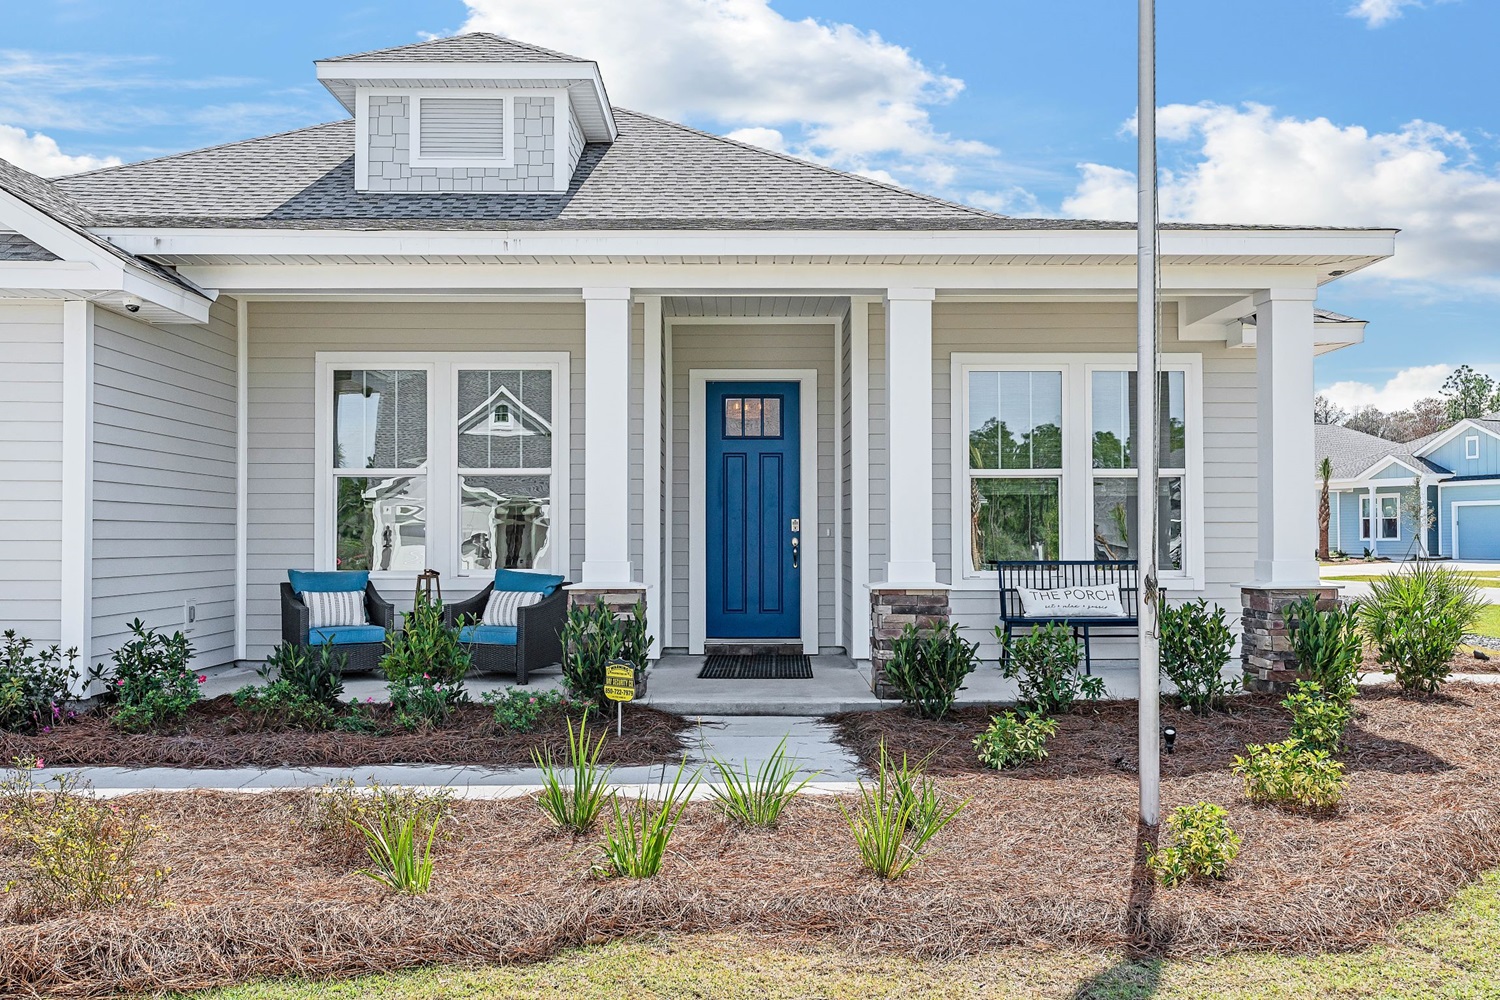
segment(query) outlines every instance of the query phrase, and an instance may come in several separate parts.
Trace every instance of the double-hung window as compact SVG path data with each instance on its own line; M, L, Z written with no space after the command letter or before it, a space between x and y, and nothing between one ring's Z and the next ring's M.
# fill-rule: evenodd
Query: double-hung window
M566 359L559 355L402 355L385 358L378 355L319 355L317 565L382 574L414 574L430 567L449 577L484 576L502 567L567 572Z
M954 482L955 585L993 587L994 561L1025 559L1134 560L1139 557L1137 514L1140 487L1135 427L1138 386L1132 355L1061 355L954 354L954 429L963 428L953 445ZM1159 378L1160 416L1156 431L1158 516L1156 526L1158 570L1166 587L1202 586L1201 359L1194 354L1163 357Z
M1378 540L1400 540L1400 494L1389 495L1376 495L1376 504L1372 509L1371 496L1365 495L1360 496L1360 537L1361 541ZM1372 510L1375 511L1372 525ZM1372 526L1375 532L1372 537Z

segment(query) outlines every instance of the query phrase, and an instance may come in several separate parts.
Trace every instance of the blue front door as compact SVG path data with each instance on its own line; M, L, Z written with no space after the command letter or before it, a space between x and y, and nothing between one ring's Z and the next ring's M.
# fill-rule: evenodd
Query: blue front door
M800 637L800 463L800 384L795 382L708 382L706 388L707 451L706 636L717 639L796 639Z

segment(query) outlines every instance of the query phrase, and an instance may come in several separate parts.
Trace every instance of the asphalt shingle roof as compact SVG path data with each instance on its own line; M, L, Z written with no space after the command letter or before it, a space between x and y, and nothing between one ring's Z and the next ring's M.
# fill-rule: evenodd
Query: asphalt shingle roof
M466 34L324 59L320 62L533 62L590 62L580 58L486 32L475 32Z
M1326 457L1332 459L1334 479L1347 479L1357 477L1383 458L1392 456L1413 467L1442 475L1451 471L1413 454L1441 432L1427 435L1408 442L1395 442L1340 425L1320 425L1315 426L1315 445L1316 457L1319 462Z
M0 232L0 261L15 262L34 262L58 260L56 256L35 242L18 233L10 232Z

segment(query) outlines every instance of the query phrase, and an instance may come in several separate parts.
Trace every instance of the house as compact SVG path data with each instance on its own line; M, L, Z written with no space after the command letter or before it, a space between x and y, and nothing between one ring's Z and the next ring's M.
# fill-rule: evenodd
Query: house
M1500 413L1461 421L1446 429L1400 444L1335 424L1316 427L1317 459L1330 458L1334 474L1330 482L1330 547L1356 557L1366 552L1385 558L1439 557L1467 560L1500 560Z
M317 62L316 76L352 116L342 121L47 181L7 165L0 172L0 491L0 622L104 659L136 615L159 627L191 626L201 664L259 659L279 640L277 587L290 567L365 568L394 600L410 594L418 567L439 569L449 597L475 592L498 565L566 573L576 600L644 601L658 649L698 652L726 640L771 640L878 661L906 606L963 623L993 656L997 557L1134 557L1135 237L1133 223L1007 217L861 178L613 106L596 63L490 34L470 34ZM1311 498L1313 355L1354 341L1358 331L1314 312L1320 287L1392 254L1393 230L1224 225L1168 225L1161 236L1162 548L1163 584L1171 596L1259 606L1318 585Z

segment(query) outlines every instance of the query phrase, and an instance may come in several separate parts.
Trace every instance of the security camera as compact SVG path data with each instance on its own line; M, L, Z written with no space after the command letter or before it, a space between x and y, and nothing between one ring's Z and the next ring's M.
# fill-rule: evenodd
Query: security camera
M139 312L142 307L142 302L138 297L130 296L123 299L123 304L126 311L133 314Z

